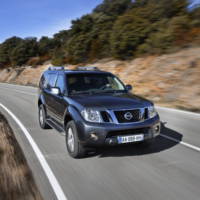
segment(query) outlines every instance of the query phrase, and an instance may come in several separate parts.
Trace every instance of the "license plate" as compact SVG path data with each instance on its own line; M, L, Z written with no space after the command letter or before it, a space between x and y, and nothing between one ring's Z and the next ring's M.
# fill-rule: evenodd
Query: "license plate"
M144 135L142 134L138 135L134 135L126 136L118 136L117 139L119 144L129 143L143 141L144 139Z

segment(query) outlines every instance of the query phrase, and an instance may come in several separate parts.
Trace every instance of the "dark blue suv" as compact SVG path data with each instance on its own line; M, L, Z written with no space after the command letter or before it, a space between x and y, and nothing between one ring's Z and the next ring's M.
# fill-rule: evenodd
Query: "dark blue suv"
M52 127L61 132L66 132L66 143L69 154L74 158L83 157L86 153L88 149L106 145L113 145L139 142L148 143L152 143L153 139L160 134L160 121L159 116L154 107L153 103L145 99L135 95L129 91L133 88L129 85L125 86L116 76L108 72L101 71L95 68L89 67L81 67L76 70L66 70L62 67L51 67L43 73L39 85L39 97L38 101L39 113L39 121L41 128L45 129L51 127Z

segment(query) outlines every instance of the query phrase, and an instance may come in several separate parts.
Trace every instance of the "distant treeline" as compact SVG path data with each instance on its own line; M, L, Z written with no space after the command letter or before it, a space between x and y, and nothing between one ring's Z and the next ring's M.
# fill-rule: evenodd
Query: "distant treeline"
M186 0L137 0L133 1L129 0L104 0L103 3L96 7L91 14L85 15L78 19L72 21L72 25L70 29L61 31L53 36L53 38L43 37L38 41L34 38L29 37L24 39L17 37L13 37L8 39L0 45L0 67L28 65L34 65L41 64L45 61L51 59L54 65L61 65L67 63L72 63L72 64L89 62L108 57L112 57L118 59L129 59L147 54L153 54L170 53L183 48L200 45L200 7L189 9L189 2Z

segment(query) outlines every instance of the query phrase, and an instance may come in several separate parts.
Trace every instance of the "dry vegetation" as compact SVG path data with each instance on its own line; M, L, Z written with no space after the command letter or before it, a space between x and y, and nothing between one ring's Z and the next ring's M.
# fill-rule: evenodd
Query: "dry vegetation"
M42 200L40 193L37 188L35 183L31 172L27 164L26 160L22 151L18 143L17 142L12 130L4 116L0 112L0 200Z

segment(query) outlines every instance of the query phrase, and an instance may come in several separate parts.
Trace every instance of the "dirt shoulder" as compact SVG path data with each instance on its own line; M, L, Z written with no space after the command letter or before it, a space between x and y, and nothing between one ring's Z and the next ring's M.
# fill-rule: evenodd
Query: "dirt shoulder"
M4 116L0 112L0 199L5 200L13 200L17 199L24 200L42 200L41 195L35 183L33 176L29 167L22 151L16 139L12 130Z

